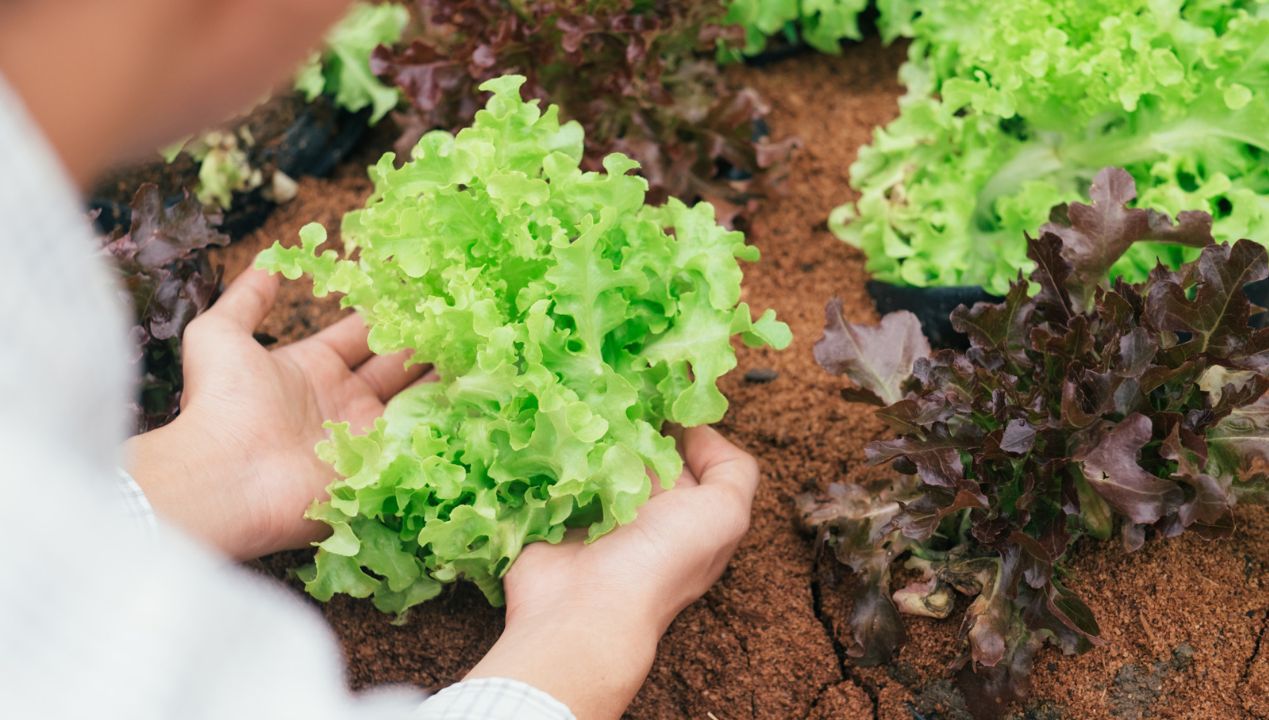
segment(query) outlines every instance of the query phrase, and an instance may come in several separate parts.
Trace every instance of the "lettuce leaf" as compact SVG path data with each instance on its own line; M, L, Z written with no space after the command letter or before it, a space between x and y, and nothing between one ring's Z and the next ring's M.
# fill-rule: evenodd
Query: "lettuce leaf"
M1127 551L1138 550L1148 538L1168 538L1190 531L1207 537L1237 534L1234 506L1265 499L1266 477L1260 472L1269 443L1265 393L1269 386L1269 330L1252 328L1253 307L1242 288L1269 276L1269 253L1253 240L1213 244L1204 212L1184 212L1173 220L1125 203L1137 194L1131 177L1121 169L1105 169L1090 192L1095 203L1067 206L1027 244L1035 269L1028 279L1018 278L1001 302L962 306L951 314L952 326L969 337L969 350L931 352L914 315L888 314L877 328L846 324L835 301L829 303L824 338L816 345L816 361L830 373L847 376L860 387L845 397L872 403L890 432L865 448L870 462L894 469L867 488L830 486L826 493L801 499L802 518L858 577L851 655L876 664L892 658L902 633L896 613L945 618L954 613L954 593L972 597L961 625L962 654L953 664L966 697L981 700L975 717L1003 717L1011 701L1026 696L1035 652L1046 642L1071 655L1103 643L1093 610L1061 582L1067 553L1082 537L1109 540L1117 524ZM1192 245L1200 257L1175 271L1157 267L1143 282L1107 281L1106 269L1132 248L1163 239ZM921 576L892 594L890 565L901 561Z
M868 0L733 0L728 9L727 22L739 25L745 29L744 53L751 56L765 50L770 35L783 34L790 40L800 38L819 51L834 54L840 52L839 44L844 39L862 39L857 17L868 7Z
M183 380L181 361L181 339L188 324L209 307L220 287L221 269L212 267L207 249L228 245L230 238L217 230L222 218L219 213L208 213L201 202L187 194L170 206L165 203L157 185L145 184L138 189L131 204L131 225L125 233L122 228L101 239L103 253L109 256L120 280L120 288L133 312L132 338L138 351L132 361L140 368L140 393L134 408L137 432L145 432L170 422L179 412Z
M350 11L327 35L324 50L312 55L297 74L294 85L310 102L323 93L330 95L338 106L355 113L371 107L369 122L374 125L398 104L399 92L381 82L370 69L370 55L378 46L398 43L409 20L408 10L402 5L390 3L375 4L363 2L354 4Z
M668 487L682 466L673 440L660 433L665 421L691 426L718 421L728 406L715 381L735 366L734 335L751 345L788 346L791 332L768 311L756 321L740 298L741 260L759 259L742 235L719 226L708 203L690 207L672 198L661 207L645 205L646 180L630 173L639 165L620 153L607 156L603 172L583 172L583 129L519 97L524 77L506 76L481 85L494 95L468 128L455 135L438 130L424 136L401 168L391 152L370 170L376 188L365 209L347 214L342 229L344 256L321 248L328 235L318 224L303 228L301 248L274 247L260 256L260 266L292 278L310 274L317 294L337 292L366 318L372 350L381 354L412 350L411 363L433 363L442 380L412 388L395 398L375 426L360 436L339 423L317 451L341 476L309 514L333 528L304 577L310 593L323 600L338 592L373 598L377 608L396 614L437 594L443 584L465 578L477 584L493 604L502 602L500 580L526 543L560 541L568 527L587 527L591 540L632 519L651 491L650 471Z
M877 8L877 28L884 41L888 43L899 37L909 37L912 33L911 26L922 0L778 0L730 0L726 22L739 26L744 32L744 45L740 50L743 55L754 56L765 50L771 37L780 35L790 42L801 41L821 52L839 54L842 40L861 40L860 16L872 5Z
M1269 219L1269 123L1269 7L1261 0L1221 3L1120 0L1092 5L1074 0L1024 0L1006 5L982 0L929 0L911 22L913 41L901 76L908 88L900 117L878 131L851 169L851 183L861 198L834 211L829 224L840 237L865 250L873 275L885 281L915 286L980 285L1002 296L1019 271L1029 272L1024 233L1046 221L1049 206L1076 200L1101 167L1116 164L1129 171L1140 189L1139 206L1170 213L1193 208L1211 213L1218 242L1248 237ZM1198 250L1145 243L1133 247L1112 270L1132 281L1143 280L1158 258L1171 266L1196 258Z

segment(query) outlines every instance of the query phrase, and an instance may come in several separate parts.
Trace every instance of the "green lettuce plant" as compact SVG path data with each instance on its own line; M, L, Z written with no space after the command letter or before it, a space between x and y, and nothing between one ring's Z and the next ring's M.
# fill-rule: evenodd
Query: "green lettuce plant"
M323 93L331 96L337 105L353 113L371 107L370 123L375 124L397 105L400 97L398 90L381 82L370 69L370 56L378 46L398 43L409 20L409 12L404 6L390 3L374 4L360 1L326 36L324 49L312 55L295 77L295 88L311 102Z
M789 43L803 42L820 52L838 54L842 40L862 40L859 17L871 5L877 8L877 28L883 40L888 43L896 38L911 35L911 23L923 0L777 0L730 0L725 22L744 29L743 55L756 55L765 50L771 37L780 35Z
M319 544L314 565L302 572L309 593L324 601L337 592L372 599L380 610L398 613L439 593L443 584L465 578L478 585L493 604L502 602L500 579L527 542L559 542L568 527L587 527L591 540L632 519L651 491L650 472L668 487L682 467L673 440L660 433L665 422L691 426L719 421L728 406L715 381L737 364L731 340L784 348L792 337L770 310L754 322L740 296L740 260L758 260L742 234L719 226L708 203L688 207L673 198L660 207L645 205L646 180L630 173L639 166L621 153L606 157L603 172L583 172L583 130L518 95L525 78L509 75L481 85L493 96L468 129L426 134L400 169L390 152L370 171L376 188L365 208L346 215L341 229L345 256L320 248L328 235L319 224L302 229L302 248L274 247L260 257L261 266L291 278L310 275L317 295L336 292L369 323L371 349L380 354L411 350L410 362L433 364L441 379L409 389L390 402L383 418L361 435L338 423L317 451L340 475L308 516L329 524L333 535Z
M982 0L926 0L907 22L913 40L901 76L908 88L898 119L878 131L851 169L851 184L861 197L835 210L829 224L839 236L864 250L876 278L911 286L980 285L1003 296L1019 269L1030 271L1023 233L1045 221L1049 206L1076 200L1101 166L1118 165L1129 171L1141 189L1139 205L1167 212L1199 207L1213 215L1215 239L1227 242L1252 235L1269 219L1269 68L1269 6L1261 0L1195 1L1114 0L1092 4L1074 0L1022 0L1005 4ZM1172 266L1195 257L1198 251L1147 243L1131 248L1112 270L1133 280L1143 279L1159 257Z
M869 5L869 0L731 0L725 21L742 27L745 32L744 55L755 55L765 50L769 37L780 34L789 42L797 42L799 37L809 45L822 52L838 54L840 42L845 39L861 39L857 16Z

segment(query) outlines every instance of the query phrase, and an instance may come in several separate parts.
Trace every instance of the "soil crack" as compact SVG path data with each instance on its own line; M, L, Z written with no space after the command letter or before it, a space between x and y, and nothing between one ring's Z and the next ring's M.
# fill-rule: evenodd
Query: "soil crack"
M1253 650L1246 661L1237 687L1241 689L1248 683L1251 671L1254 664L1260 655L1265 637L1269 628L1269 608L1260 611L1263 615L1260 629L1253 645Z
M818 573L818 567L813 566L810 584L813 612L823 629L833 649L838 662L840 678L837 682L847 679L863 690L868 697L872 706L872 719L879 720L879 698L876 689L859 677L850 664L847 649L838 638L833 626L833 620L826 615L823 609L823 589ZM817 705L829 687L833 686L835 682L830 682L821 689L815 703Z

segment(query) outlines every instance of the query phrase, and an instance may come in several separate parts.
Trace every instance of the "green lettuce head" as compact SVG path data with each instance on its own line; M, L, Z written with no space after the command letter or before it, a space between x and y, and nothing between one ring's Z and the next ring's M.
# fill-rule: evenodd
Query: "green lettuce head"
M273 247L260 256L260 266L292 278L311 275L316 294L341 293L343 306L356 308L370 327L369 345L379 355L411 350L411 363L433 363L441 379L409 389L391 401L383 418L364 434L352 434L346 424L331 424L332 435L317 451L338 473L327 502L315 504L308 515L329 524L334 534L319 545L314 565L302 572L309 593L324 601L337 592L368 597L383 611L400 613L462 577L475 582L495 605L502 601L500 580L527 542L559 542L569 527L587 527L592 540L631 520L651 492L650 470L666 487L682 472L674 441L660 433L666 421L690 427L720 420L728 406L715 381L737 365L731 337L738 335L749 346L787 347L791 331L769 310L756 321L740 298L741 260L759 259L742 234L719 227L709 204L645 206L646 181L630 173L638 164L619 154L608 156L600 173L580 171L584 133L576 123L561 124L555 106L544 111L519 97L523 77L507 75L481 86L494 94L469 129L426 134L401 168L390 153L370 170L376 187L365 208L346 215L342 226L344 257L319 248L327 238L325 229L313 224L301 231L302 248Z
M1269 6L1264 0L1110 0L1094 3L1077 0L925 0L910 25L909 60L899 72L908 89L899 118L880 130L851 167L851 184L860 198L835 210L829 227L868 256L869 270L882 281L914 286L980 285L1003 296L1020 270L1029 272L1025 234L1047 220L1051 206L1078 200L1100 169L1111 164L1128 170L1140 191L1138 206L1171 213L1196 207L1212 215L1215 240L1230 242L1254 235L1269 219ZM1159 260L1174 267L1197 256L1198 250L1147 243L1134 246L1111 271L1131 281L1142 281Z

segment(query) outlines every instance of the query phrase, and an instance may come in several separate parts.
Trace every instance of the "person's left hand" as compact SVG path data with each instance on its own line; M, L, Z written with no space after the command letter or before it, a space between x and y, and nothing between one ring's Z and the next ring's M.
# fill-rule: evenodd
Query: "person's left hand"
M467 678L509 677L526 682L566 704L579 719L619 719L650 671L658 641L675 617L720 577L749 526L751 506L759 481L759 467L754 458L709 427L694 427L677 434L685 465L673 489L659 491L639 509L638 518L591 543L584 542L585 531L574 531L559 545L540 542L525 547L504 578L507 607L505 630L493 647Z
M279 278L251 268L236 279L213 306L189 325L183 339L184 387L180 414L172 424L137 437L128 444L133 475L160 516L235 558L249 559L283 549L300 547L321 537L326 526L302 519L305 510L333 478L333 470L315 456L314 446L326 437L325 420L348 421L355 431L368 427L383 411L385 402L424 374L426 366L404 367L406 355L373 356L367 345L367 328L355 314L304 340L269 351L255 340L252 333L273 308Z

